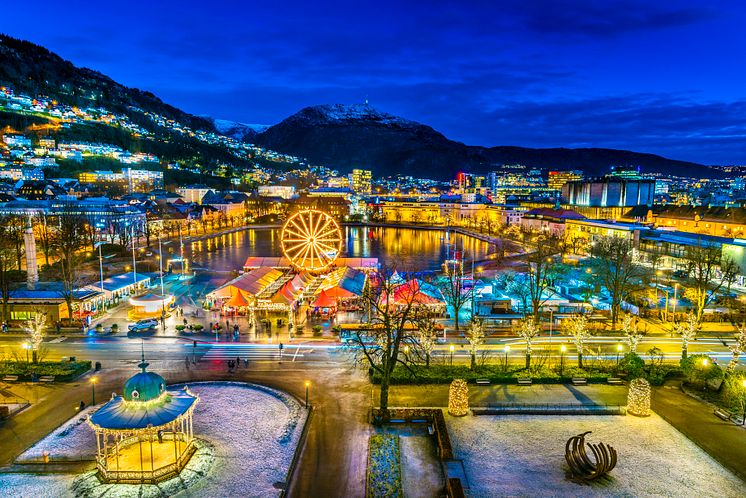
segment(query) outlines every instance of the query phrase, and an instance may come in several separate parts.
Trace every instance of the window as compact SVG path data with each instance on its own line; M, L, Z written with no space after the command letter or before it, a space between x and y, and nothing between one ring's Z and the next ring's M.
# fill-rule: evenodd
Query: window
M11 320L28 320L32 319L36 316L36 312L32 311L11 311L10 316Z

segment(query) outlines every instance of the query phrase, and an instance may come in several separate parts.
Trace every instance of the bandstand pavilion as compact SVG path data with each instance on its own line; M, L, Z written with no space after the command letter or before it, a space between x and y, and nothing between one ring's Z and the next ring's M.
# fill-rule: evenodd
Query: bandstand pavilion
M139 366L142 370L126 381L122 396L113 394L111 400L89 417L88 423L96 432L98 477L105 483L156 483L170 478L180 473L195 451L193 431L193 411L200 398L185 387L176 391L168 391L164 380L160 375L146 370L147 364L143 359Z

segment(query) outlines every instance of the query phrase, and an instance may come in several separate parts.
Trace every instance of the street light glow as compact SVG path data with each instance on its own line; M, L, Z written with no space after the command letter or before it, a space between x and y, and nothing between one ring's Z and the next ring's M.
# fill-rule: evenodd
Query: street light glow
M560 349L562 353L565 353L567 351L567 347L565 345L561 345L561 348Z
M511 345L505 345L504 349L506 353L510 352L511 347L509 346Z

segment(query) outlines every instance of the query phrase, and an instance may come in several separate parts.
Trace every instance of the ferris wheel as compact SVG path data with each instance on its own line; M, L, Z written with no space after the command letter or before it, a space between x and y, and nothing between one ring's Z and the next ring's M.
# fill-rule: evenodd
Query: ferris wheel
M292 215L283 226L281 234L281 247L284 255L296 270L318 273L325 271L332 265L341 252L342 234L339 225L331 216L323 212L314 210L305 210Z

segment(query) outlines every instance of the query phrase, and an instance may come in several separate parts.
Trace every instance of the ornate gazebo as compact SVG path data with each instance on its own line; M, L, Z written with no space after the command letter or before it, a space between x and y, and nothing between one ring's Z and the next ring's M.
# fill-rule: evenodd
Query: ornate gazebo
M146 371L147 364L142 356L141 371L125 382L123 396L112 394L112 399L90 417L87 423L95 430L97 443L97 466L100 480L109 483L156 483L172 477L180 473L195 451L192 420L193 410L200 398L185 387L177 391L167 391L165 381L159 374Z

